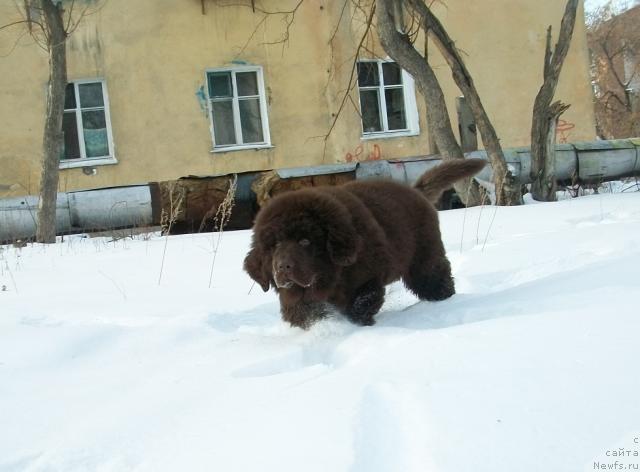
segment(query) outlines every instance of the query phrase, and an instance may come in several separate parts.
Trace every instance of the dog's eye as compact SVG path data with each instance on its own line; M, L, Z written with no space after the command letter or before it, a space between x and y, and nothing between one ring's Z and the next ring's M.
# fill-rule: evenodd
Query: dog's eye
M302 239L298 242L301 246L305 247L310 245L310 241L307 239Z

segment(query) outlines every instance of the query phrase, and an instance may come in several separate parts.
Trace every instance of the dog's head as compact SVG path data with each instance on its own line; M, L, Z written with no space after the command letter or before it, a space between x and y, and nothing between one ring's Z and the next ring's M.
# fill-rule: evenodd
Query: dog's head
M272 286L282 289L301 288L320 288L334 283L335 275L339 268L354 264L361 244L360 239L355 229L348 209L330 193L309 189L282 194L270 201L259 213L255 221L252 247L245 260L244 267L251 277L266 291Z

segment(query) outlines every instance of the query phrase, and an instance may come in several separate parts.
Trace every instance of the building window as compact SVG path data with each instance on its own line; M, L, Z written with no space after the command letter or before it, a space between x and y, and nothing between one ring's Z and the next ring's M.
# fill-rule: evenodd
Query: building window
M214 152L251 148L270 147L270 142L262 70L258 67L243 67L230 69L214 69L206 71L209 108L212 126L213 146Z
M64 148L61 158L61 167L72 167L86 165L95 165L115 162L106 88L104 81L100 80L91 80L89 81L79 81L68 83L66 87L63 120Z
M378 60L358 61L358 83L363 134L364 137L378 137L402 135L413 135L419 133L413 79L394 62Z

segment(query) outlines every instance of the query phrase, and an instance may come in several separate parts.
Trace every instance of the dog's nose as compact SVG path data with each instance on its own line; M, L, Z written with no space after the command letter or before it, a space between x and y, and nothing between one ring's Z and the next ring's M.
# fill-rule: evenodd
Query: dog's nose
M277 263L277 271L285 274L290 273L293 268L293 264L291 261L287 260L282 260Z
M292 286L293 262L288 258L279 258L274 261L274 277L276 284L279 288L289 288Z

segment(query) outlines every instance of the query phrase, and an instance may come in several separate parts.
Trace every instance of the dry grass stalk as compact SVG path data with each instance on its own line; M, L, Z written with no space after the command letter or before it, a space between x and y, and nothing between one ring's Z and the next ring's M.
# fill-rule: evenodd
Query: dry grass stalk
M216 257L224 230L230 219L235 202L235 199L237 187L237 174L234 174L233 178L230 182L229 188L223 200L217 209L214 218L214 231L218 231L218 236L214 248L209 281L209 287L211 289Z
M172 226L183 210L184 194L183 189L178 187L176 182L171 182L168 187L169 199L169 211L166 211L163 207L161 215L161 225L162 231L165 235L165 241L158 281L158 285L160 285L161 281L166 254L168 239Z

